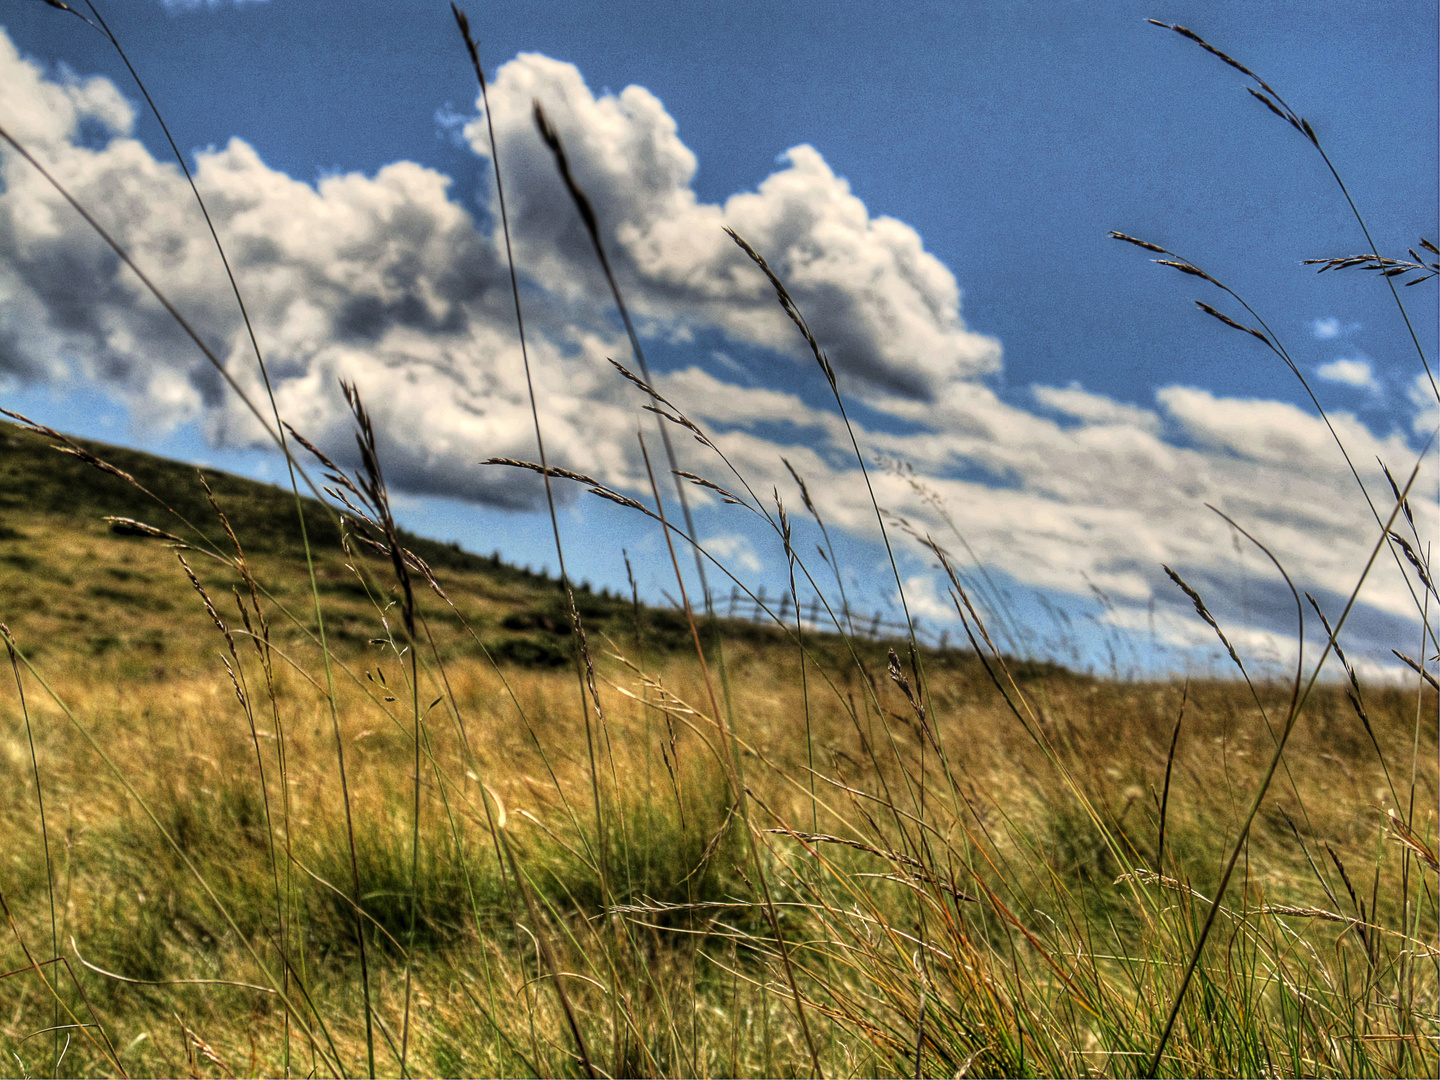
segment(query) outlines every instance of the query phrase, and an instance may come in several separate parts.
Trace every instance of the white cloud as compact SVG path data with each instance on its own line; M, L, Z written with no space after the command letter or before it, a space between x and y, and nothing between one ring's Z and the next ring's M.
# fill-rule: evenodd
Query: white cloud
M1323 379L1362 389L1378 389L1370 363L1366 360L1358 358L1340 358L1320 365L1316 370L1316 374Z
M943 594L936 584L935 578L927 574L908 575L904 580L905 597L912 619L947 625L956 621L956 610L947 592ZM900 596L892 591L891 599L897 610L900 610Z
M795 334L761 275L719 229L725 221L740 227L786 274L849 383L922 398L953 380L997 367L997 343L964 329L955 279L902 222L871 217L813 149L796 148L788 168L721 207L699 203L688 185L696 164L658 100L639 87L596 99L572 66L529 54L502 67L492 92L522 265L541 291L528 316L551 457L622 486L644 475L629 444L638 404L602 361L623 354L588 247L529 120L532 91L549 100L578 172L611 229L610 247L633 307L652 332L682 334L694 326L719 327L738 341L800 354ZM396 162L373 176L335 175L312 187L267 167L239 138L199 157L195 174L247 296L283 409L329 448L347 447L347 421L334 381L343 374L367 389L399 483L515 505L533 497L527 478L471 467L485 455L531 456L532 435L507 292L494 244L447 192L448 178L410 162ZM260 431L131 276L28 165L6 155L0 229L11 255L0 269L0 295L6 310L0 367L30 379L82 378L109 383L147 422L162 425L202 417L216 442L256 442ZM19 57L7 38L0 45L5 121L150 272L246 386L261 389L224 278L180 175L127 135L134 117L108 80L57 84ZM118 136L99 150L77 145L78 122L85 115L103 119Z
M644 333L682 341L703 330L813 364L762 276L720 231L727 223L749 238L788 283L843 379L886 423L856 428L864 452L911 463L914 472L872 472L880 504L951 544L943 507L979 557L1023 584L1077 592L1087 577L1123 606L1160 601L1186 607L1158 567L1170 562L1218 605L1235 582L1228 527L1204 505L1215 504L1262 538L1309 589L1346 596L1374 539L1375 524L1325 423L1292 405L1171 385L1147 409L1070 387L1033 387L1034 400L1066 422L1006 402L980 378L1001 369L999 344L965 327L956 280L904 222L873 216L811 146L796 147L757 189L708 205L690 187L698 165L660 101L639 86L596 98L573 66L526 53L498 71L491 97L525 291L531 362L550 460L629 491L648 491L633 431L654 421L604 359L628 356L586 238L530 122L531 96L543 98L606 228L606 242ZM536 505L535 477L475 464L487 456L533 457L534 436L502 251L450 194L448 177L409 161L305 184L269 167L239 138L199 156L195 174L242 285L284 417L343 461L354 451L338 377L356 381L370 406L394 487L522 508ZM0 374L53 384L75 379L108 386L148 425L200 420L215 446L262 442L261 430L132 276L28 164L0 154ZM107 79L47 78L0 33L0 120L111 230L213 346L232 376L259 398L260 380L217 257L180 173L130 137L133 111ZM875 517L839 417L715 361L658 377L658 389L698 421L759 492L793 491L781 454L804 475L828 523L870 537ZM1368 483L1379 483L1376 456L1407 473L1414 453L1401 433L1379 437L1348 413L1330 419ZM1379 618L1410 619L1410 594L1390 567L1366 584L1365 603ZM730 527L707 517L701 524L738 564L755 571L760 560ZM675 440L684 466L733 484L710 454L688 438ZM1411 388L1422 439L1436 423L1430 386ZM87 118L115 134L107 146L80 145L78 131ZM1415 511L1434 521L1437 506L1420 494ZM941 601L917 582L919 611ZM716 503L702 513L745 513Z
M754 573L760 572L764 566L748 538L738 533L718 535L703 539L701 543L707 552L734 570L738 568Z
M83 78L63 67L54 79L45 79L38 66L22 60L8 36L0 32L0 71L5 92L4 113L7 130L23 145L63 146L77 137L81 120L96 120L108 131L118 135L129 135L135 118L133 109L110 80L100 76Z
M1309 324L1313 337L1319 340L1332 340L1338 338L1351 336L1361 329L1361 325L1358 321L1346 323L1337 317L1331 316L1312 320Z
M721 229L733 227L764 255L792 292L839 372L854 385L929 401L951 381L999 370L999 343L967 329L960 315L960 290L951 272L925 249L915 229L890 217L873 217L812 146L800 145L785 152L785 165L753 191L733 195L722 205L699 202L691 186L698 160L679 138L675 122L650 92L636 85L596 99L575 67L537 54L523 54L501 68L490 96L520 261L535 278L559 295L600 294L593 257L577 215L570 211L548 152L533 133L532 102L540 99L565 141L575 172L606 226L606 242L634 308L661 328L716 326L736 340L805 358L804 348L764 279ZM478 154L489 154L485 124L478 120L466 130Z
M1430 374L1422 372L1416 375L1407 392L1407 396L1417 411L1412 424L1412 430L1417 437L1428 440L1433 436L1440 435L1440 396L1437 396L1435 381Z
M536 487L526 476L475 465L489 455L532 457L534 441L505 274L489 241L448 193L449 178L410 162L395 162L373 176L335 175L312 187L267 167L247 144L235 138L225 148L199 155L195 174L246 294L283 415L344 460L354 451L337 378L355 379L370 404L396 486L518 506L532 502ZM140 423L162 426L199 418L216 444L240 445L264 441L258 426L130 273L35 171L11 153L0 160L0 251L0 371L39 381L81 380L107 385L125 399ZM0 37L0 117L154 278L252 395L263 401L258 372L219 262L178 168L157 162L128 132L132 114L107 80L57 84L17 56L8 38ZM644 474L626 447L636 416L635 400L609 376L604 355L620 355L621 342L604 322L577 323L532 310L532 361L545 376L537 382L552 458L624 485ZM101 119L118 135L101 149L75 144L80 123L86 116Z
M1073 382L1065 389L1040 385L1032 386L1032 392L1039 404L1072 417L1088 425L1111 425L1135 427L1151 433L1158 431L1159 420L1154 412L1085 391L1078 382Z

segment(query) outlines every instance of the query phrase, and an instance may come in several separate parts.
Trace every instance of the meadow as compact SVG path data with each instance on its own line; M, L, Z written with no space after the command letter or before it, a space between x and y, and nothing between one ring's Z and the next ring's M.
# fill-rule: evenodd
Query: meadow
M994 609L973 596L943 546L918 533L950 580L964 648L922 646L914 633L878 640L850 625L837 596L819 625L796 618L798 588L768 625L720 617L696 590L685 510L658 482L643 499L538 461L508 463L643 513L671 546L677 598L669 607L532 573L402 532L395 522L361 387L350 390L360 465L346 470L274 422L298 479L290 491L72 438L16 415L0 428L0 620L8 670L1 698L0 1039L12 1075L1421 1076L1440 1071L1440 950L1437 946L1437 706L1434 678L1365 684L1342 656L1345 612L1332 612L1308 663L1282 678L1253 676L1236 650L1233 676L1186 680L1109 680L1009 655L993 642ZM1422 619L1433 626L1428 552L1399 478L1377 517L1373 552L1411 572ZM768 516L793 573L831 601L820 572L791 547L791 521L717 461L716 478L688 477ZM654 395L635 335L636 381L670 432L714 446L678 403ZM602 231L553 130L536 115L578 212L603 263ZM782 281L736 236L771 283L844 409L842 387ZM1319 151L1310 128L1258 79L1265 103ZM1425 272L1426 259L1384 260L1336 270ZM1148 242L1119 235L1194 277L1213 277ZM1175 575L1197 612L1230 647L1202 597ZM1266 329L1213 312L1280 353ZM656 439L655 472L675 468Z

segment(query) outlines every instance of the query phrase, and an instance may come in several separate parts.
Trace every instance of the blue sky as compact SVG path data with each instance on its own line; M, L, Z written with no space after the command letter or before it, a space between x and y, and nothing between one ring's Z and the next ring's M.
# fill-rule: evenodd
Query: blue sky
M1027 647L1091 665L1179 663L1201 637L1159 564L1175 564L1259 657L1287 658L1294 647L1273 576L1202 504L1216 503L1274 547L1299 579L1338 608L1375 537L1368 509L1300 383L1267 349L1198 312L1194 298L1240 313L1202 282L1146 263L1145 253L1105 238L1114 228L1180 251L1247 297L1290 350L1376 493L1376 454L1405 472L1434 424L1434 399L1388 289L1370 274L1314 274L1301 259L1361 252L1365 243L1319 154L1245 93L1243 76L1145 18L1185 23L1257 71L1314 125L1386 255L1437 234L1436 7L1409 3L1156 3L779 4L488 4L471 12L495 100L542 392L542 421L561 461L630 494L646 493L633 436L640 402L602 363L629 355L527 119L530 97L545 99L602 214L663 392L707 428L766 496L772 487L801 515L781 454L806 473L835 534L857 607L894 604L875 525L819 373L753 275L715 240L722 222L739 227L785 274L837 365L886 507L960 552L953 522L1035 635ZM533 486L480 477L488 453L531 458L494 240L489 174L471 76L445 3L163 3L102 6L215 203L281 378L288 419L332 449L348 442L334 377L355 377L375 405L405 519L417 529L538 567L555 561ZM63 429L265 476L280 474L244 417L71 217L7 157L2 212L12 254L0 254L0 403ZM201 220L177 190L161 134L106 40L43 3L0 4L7 39L5 123L28 132L210 336L235 373L250 369ZM576 576L621 586L627 547L651 598L671 588L658 535L617 507L572 499L561 513ZM778 592L786 572L777 542L737 507L699 506L699 531L745 580ZM1420 633L1393 565L1367 587L1352 646L1377 656ZM901 568L931 626L943 626L945 598L922 551L901 538ZM1402 292L1434 370L1437 290L1430 282ZM685 445L686 466L728 484L722 465ZM1434 467L1422 479L1421 521L1435 522Z

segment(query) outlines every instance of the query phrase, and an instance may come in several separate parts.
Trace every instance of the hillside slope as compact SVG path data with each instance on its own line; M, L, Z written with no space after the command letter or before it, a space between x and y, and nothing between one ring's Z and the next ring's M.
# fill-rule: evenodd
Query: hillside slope
M226 621L240 622L231 591L242 579L214 555L234 556L234 548L200 480L201 474L230 523L261 585L296 621L273 630L285 639L304 642L314 630L313 606L293 493L257 481L81 439L74 443L129 475L155 496L70 454L58 452L50 440L9 423L0 423L0 615L29 651L101 655L112 651L149 656L158 664L174 643L214 634L214 627L185 575L171 543L139 535L105 519L118 517L138 520L175 535L190 547L180 552L200 577ZM438 645L451 651L475 645L461 619L504 659L543 665L564 663L565 651L556 647L569 626L557 580L402 531L402 542L433 568L450 602L430 593L422 608ZM341 650L368 642L381 631L380 610L394 598L387 560L357 560L342 549L336 516L314 499L304 499L305 517L331 644ZM575 598L583 616L602 630L621 617L634 622L632 605L582 587ZM641 610L642 620L674 633L674 614Z
M88 440L73 443L134 478L135 484L62 451L50 439L0 421L0 620L8 623L28 652L123 656L126 676L174 664L174 643L208 640L215 628L176 557L175 544L140 535L107 518L134 519L177 536L191 548L181 551L228 622L240 622L232 589L246 590L240 576L217 557L236 553L204 485L229 522L262 587L289 621L272 627L277 643L316 645L314 607L293 493L276 486ZM558 580L403 531L402 543L431 567L445 592L444 599L427 589L420 610L441 654L478 653L482 642L498 660L528 666L553 667L567 662L571 617ZM360 560L342 550L337 515L314 499L304 498L305 517L329 644L343 652L373 643L385 624L379 617L398 596L387 560L367 551ZM645 605L583 585L576 589L576 604L591 636L668 652L694 648L688 626L679 611ZM737 619L721 619L721 637L764 645L785 640L780 630ZM835 635L811 635L811 645L838 660L847 648ZM883 664L884 644L867 641L857 646Z

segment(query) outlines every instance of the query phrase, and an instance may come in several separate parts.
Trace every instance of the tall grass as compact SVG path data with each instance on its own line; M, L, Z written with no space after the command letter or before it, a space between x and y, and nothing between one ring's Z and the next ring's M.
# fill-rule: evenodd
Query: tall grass
M1170 574L1232 656L1237 681L1109 683L1019 659L995 643L1018 619L991 590L977 598L941 542L875 515L886 544L920 542L944 569L969 650L923 649L914 634L879 647L853 630L828 535L802 476L794 476L829 552L824 572L806 562L784 503L761 498L698 422L656 390L633 332L636 372L617 364L656 415L682 511L677 526L652 463L649 493L638 498L548 463L541 412L533 410L539 462L495 460L619 503L663 533L681 601L679 617L578 592L563 571L564 534L549 504L562 580L498 594L494 574L432 567L396 528L361 387L347 387L363 464L349 474L273 413L251 404L290 462L301 540L285 559L254 547L246 520L206 487L204 521L89 447L30 421L27 429L154 506L151 520L76 535L126 572L136 605L158 602L167 580L187 590L205 632L143 654L138 633L82 659L79 633L25 597L65 589L56 551L33 542L46 517L0 529L7 586L0 613L16 693L5 699L2 906L9 936L0 960L0 1035L19 1074L728 1075L1433 1075L1440 1066L1440 950L1437 946L1436 741L1430 554L1406 498L1416 470L1397 471L1386 495L1360 487L1376 518L1373 549L1342 612L1319 614L1325 643L1283 683L1255 678L1197 590ZM710 488L768 522L786 559L796 617L759 636L716 617L706 575L750 590L698 541L683 495L689 482ZM1344 655L1342 634L1364 578L1382 556L1406 573L1424 630L1415 689L1364 685ZM1206 269L1144 240L1115 234L1226 295L1242 316L1199 302L1305 377L1260 313ZM821 342L764 254L732 233L804 337L844 416L845 400ZM536 115L628 327L623 297L605 260L603 224L572 175L556 130ZM1323 154L1311 127L1251 71L1183 28L1175 28L1254 81L1259 99ZM325 475L331 497L323 530L308 528L297 445ZM714 477L680 471L668 446L673 425L714 453ZM821 634L798 617L801 581L822 600L832 629ZM484 94L482 59L459 9L456 19ZM1377 252L1330 268L1396 269ZM517 335L525 338L517 268L512 264ZM1319 679L1333 652L1346 681ZM1302 641L1309 610L1294 592Z

